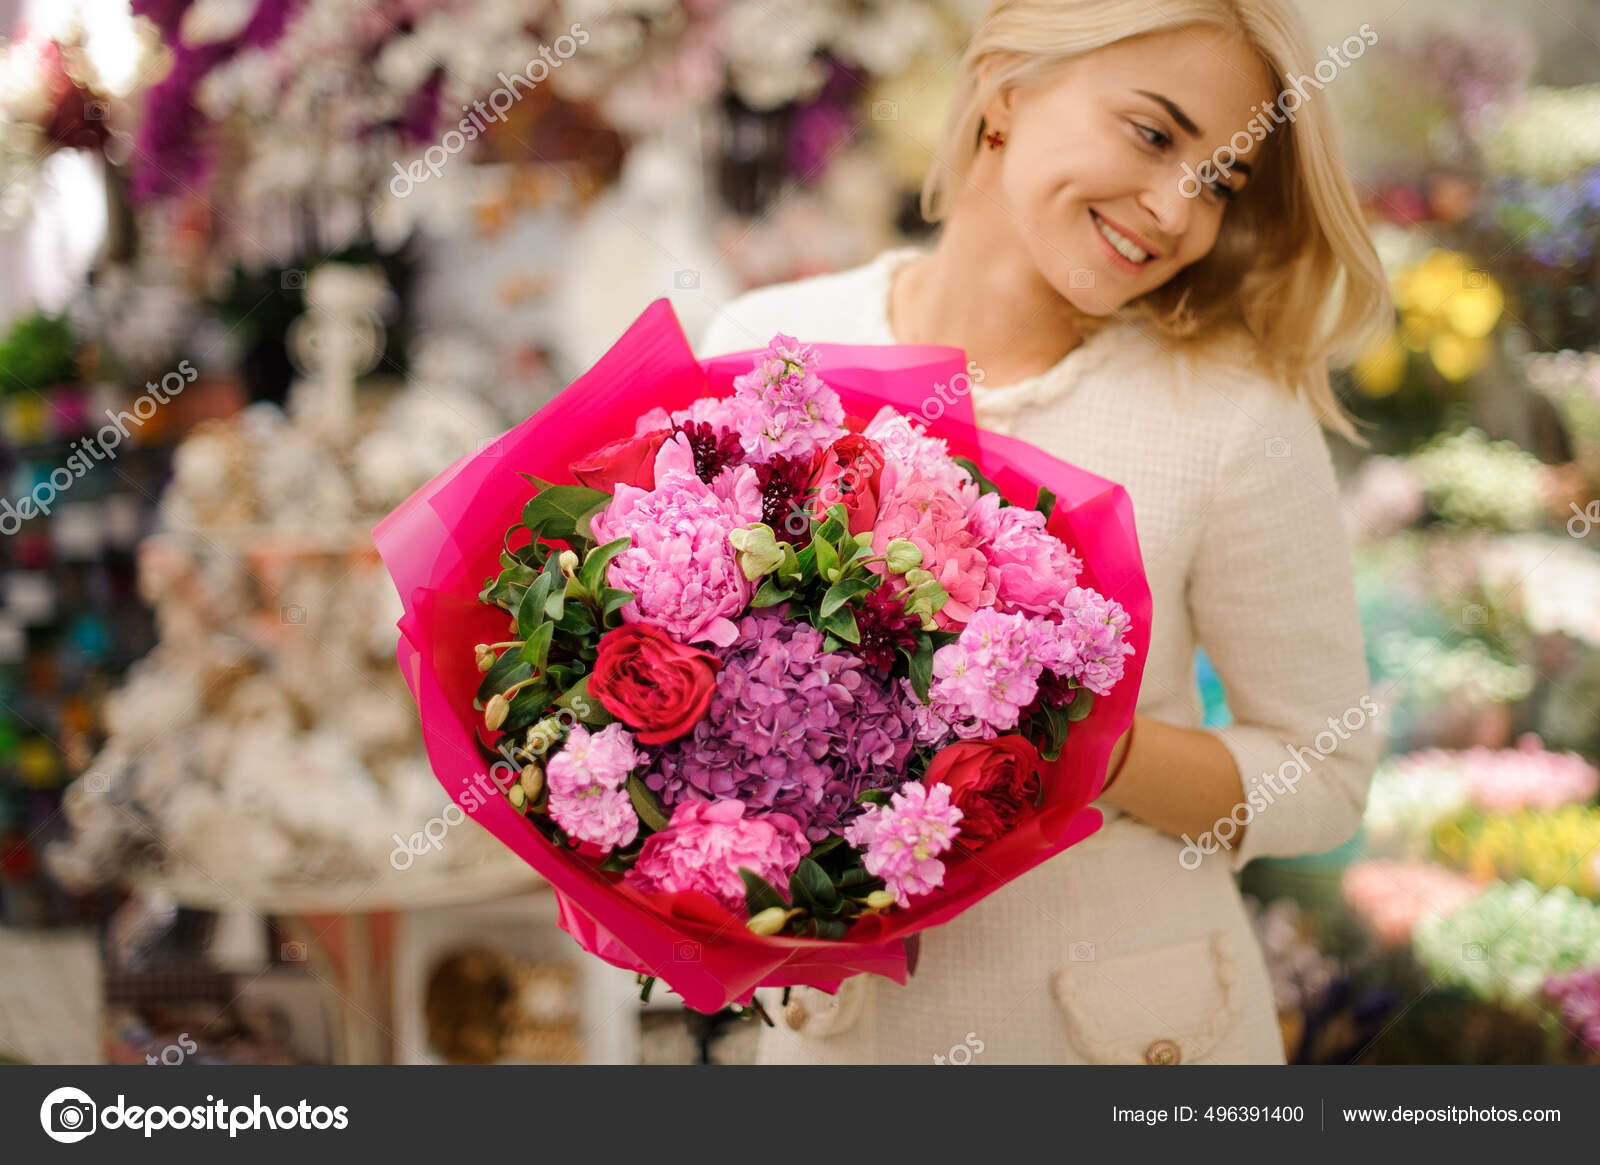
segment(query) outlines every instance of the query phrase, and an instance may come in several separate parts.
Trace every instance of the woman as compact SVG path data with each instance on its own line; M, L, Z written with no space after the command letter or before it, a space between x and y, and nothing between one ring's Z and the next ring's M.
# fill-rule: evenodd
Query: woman
M1356 829L1379 745L1335 480L1320 423L1353 436L1328 387L1327 357L1350 351L1389 310L1385 283L1331 138L1321 87L1329 81L1286 0L1001 0L986 13L963 60L954 103L923 192L924 216L943 225L934 247L893 249L858 269L749 292L718 314L701 346L702 356L763 345L778 330L821 342L956 344L972 358L976 420L1122 484L1131 496L1154 601L1153 634L1134 725L1113 754L1103 830L922 937L918 967L905 987L871 974L847 980L835 996L810 988L761 992L777 1026L761 1033L760 1061L797 1063L1283 1062L1273 994L1232 874L1252 857L1327 851ZM1196 646L1205 648L1226 687L1234 723L1202 730L1194 673ZM1338 49L1334 76L1372 41L1366 28Z

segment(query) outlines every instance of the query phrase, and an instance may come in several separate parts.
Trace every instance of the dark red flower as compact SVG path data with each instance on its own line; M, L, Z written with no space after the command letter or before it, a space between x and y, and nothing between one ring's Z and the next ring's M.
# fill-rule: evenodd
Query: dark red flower
M962 741L943 748L928 765L923 781L929 787L942 782L951 788L950 801L963 812L956 844L975 851L1012 831L1032 809L1040 791L1041 757L1033 744L1019 735L1007 735L988 740Z
M715 689L715 676L722 663L714 655L676 642L653 626L631 622L609 632L600 639L595 669L589 680L588 691L614 716L633 729L640 744L659 745L688 734L705 715Z

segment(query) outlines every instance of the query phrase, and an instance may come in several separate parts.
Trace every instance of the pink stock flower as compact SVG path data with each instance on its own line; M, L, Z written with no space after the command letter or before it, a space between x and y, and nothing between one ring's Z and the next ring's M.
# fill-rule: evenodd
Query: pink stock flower
M753 466L728 467L709 486L695 475L693 454L687 438L679 433L662 445L655 462L655 489L647 491L619 483L610 505L590 522L599 543L628 536L632 544L613 559L608 569L608 585L633 592L635 599L620 610L624 621L652 624L682 644L705 640L724 647L737 635L732 619L744 611L753 589L739 567L728 533L762 518L762 496Z
M888 806L872 805L843 831L847 842L863 851L863 864L870 874L882 878L900 906L908 906L910 897L928 893L942 884L946 867L937 857L949 849L959 832L962 811L950 802L951 787L939 781L931 787L913 780L891 795Z
M630 798L623 787L630 773L646 761L622 724L614 723L593 734L582 724L574 725L561 750L551 757L546 767L549 812L553 820L572 837L609 849L629 844L637 835L639 820Z
M1083 687L1101 696L1107 695L1123 675L1125 658L1136 650L1126 639L1131 620L1120 604L1088 588L1072 587L1060 603L1062 630L1069 648L1064 655L1061 666L1051 668L1057 674L1076 680Z
M817 357L813 346L800 344L794 337L778 333L759 358L751 371L735 379L732 413L743 447L753 462L765 463L783 455L808 460L819 450L845 434L843 406L837 394L815 372Z
M1024 710L1035 701L1040 674L1060 660L1063 647L1056 624L1019 613L1005 614L990 608L978 611L963 629L958 640L936 650L933 660L933 681L929 690L929 725L919 725L925 740L932 732L932 726L942 721L961 739L988 739L1018 727Z
M969 512L968 527L977 536L996 590L996 605L999 610L1045 615L1064 600L1075 584L1082 567L1081 559L1046 530L1046 517L1036 509L1019 506L1002 506L1000 495L994 492L981 497Z
M745 914L745 887L738 869L748 867L785 895L790 876L810 847L797 821L785 813L775 812L746 816L745 805L733 799L710 801L696 800L679 803L666 828L648 837L625 880L642 890L671 893L697 890L705 892L737 914Z
M873 545L874 554L884 554L890 541L903 538L915 544L922 553L921 568L931 572L949 597L934 619L944 629L955 629L969 621L977 610L991 606L995 600L995 584L990 577L988 560L967 524L967 507L960 498L941 485L917 477L902 467L890 464L884 468Z

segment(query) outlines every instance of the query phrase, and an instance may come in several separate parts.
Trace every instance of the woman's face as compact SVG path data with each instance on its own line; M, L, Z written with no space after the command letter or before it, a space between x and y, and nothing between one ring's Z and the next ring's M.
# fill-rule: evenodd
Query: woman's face
M1230 200L1243 192L1264 145L1250 134L1252 125L1285 132L1259 109L1273 98L1268 70L1250 48L1215 29L1193 27L1119 42L1071 61L1047 81L997 95L984 110L989 129L1004 129L1006 142L998 154L979 147L1000 169L990 176L1027 252L1045 281L1082 312L1101 317L1160 286L1211 250ZM1241 131L1252 140L1225 174L1206 164Z

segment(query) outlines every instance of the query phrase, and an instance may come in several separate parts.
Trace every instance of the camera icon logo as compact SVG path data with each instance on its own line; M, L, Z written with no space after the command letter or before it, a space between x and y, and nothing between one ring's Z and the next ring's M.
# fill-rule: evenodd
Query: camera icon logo
M1091 288L1095 286L1095 272L1088 268L1074 268L1069 275L1069 285L1074 288Z
M97 1108L94 1101L80 1089L68 1086L55 1089L47 1095L40 1108L40 1120L44 1131L51 1139L61 1143L77 1143L97 1131Z
M675 962L700 962L702 947L698 941L685 940L674 943L673 957Z
M304 625L306 621L306 610L303 606L296 604L291 604L281 607L281 621L288 625Z
M1485 944L1478 942L1467 942L1462 949L1462 958L1466 961L1484 961L1487 957L1487 952Z
M681 269L674 272L674 288L680 290L691 290L698 289L700 285L700 278L698 270L688 269Z
M282 290L303 290L306 286L307 277L305 271L300 269L286 269L281 274L280 282Z
M280 951L281 961L287 963L298 963L305 962L307 957L306 944L300 941L289 941L281 944Z
M883 121L898 120L898 106L896 102L888 100L878 100L873 103L871 109L871 117L875 120Z
M109 103L103 100L92 100L84 103L83 116L86 121L105 121L109 116Z
M1471 269L1463 273L1463 287L1469 289L1480 289L1488 286L1488 275L1486 271L1479 269Z
M1288 439L1283 437L1273 437L1266 440L1265 445L1265 455L1270 458L1287 458L1290 454L1290 443Z
M1094 943L1086 941L1078 941L1071 944L1069 952L1069 959L1073 962L1088 962L1095 961L1096 955L1096 947Z
M1465 625L1472 626L1476 625L1480 626L1487 624L1487 612L1484 606L1477 604L1467 604L1462 609L1461 621Z

